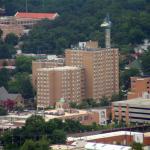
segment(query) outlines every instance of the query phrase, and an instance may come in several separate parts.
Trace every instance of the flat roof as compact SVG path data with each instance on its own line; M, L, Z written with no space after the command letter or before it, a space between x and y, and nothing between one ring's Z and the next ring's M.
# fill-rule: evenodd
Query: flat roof
M66 66L63 66L61 67L46 68L41 68L36 70L41 71L53 71L51 70L58 71L71 70L80 70L81 68L80 67Z
M49 120L57 118L59 119L59 118L61 119L67 117L71 117L75 116L86 115L90 113L93 113L85 110L72 110L71 114L68 109L68 113L67 111L64 111L64 114L60 112L61 110L60 111L58 110L46 110L44 113L44 117L45 121L49 121ZM27 119L36 113L32 112L27 112L26 113L14 114L16 113L12 114L11 114L4 116L2 116L1 119L9 120L14 118L14 121L20 123L25 123L26 119ZM42 113L37 113L37 115L42 115ZM59 111L60 113L59 115Z
M146 132L145 134L144 132L144 137L150 137L150 132Z
M117 145L110 144L96 143L93 142L89 142L85 145L85 149L96 150L131 150L131 147L127 146Z
M150 107L150 99L146 99L141 97L142 98L135 98L133 99L120 101L114 102L113 103L114 105L118 104L117 105L121 104L125 105L129 104L127 105L140 106Z
M137 132L123 131L115 131L117 132L112 132L100 134L86 136L78 137L68 137L67 140L68 142L82 139L88 141L94 140L102 138L107 138L116 136L127 135L135 135L139 134L137 135L142 134L143 136L143 133Z

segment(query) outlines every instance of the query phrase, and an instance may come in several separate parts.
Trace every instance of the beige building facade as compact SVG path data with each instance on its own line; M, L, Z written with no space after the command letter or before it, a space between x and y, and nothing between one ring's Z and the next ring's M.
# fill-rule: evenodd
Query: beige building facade
M54 59L52 56L52 58L45 60L37 60L32 62L32 81L33 87L34 87L36 91L37 87L36 89L37 81L37 69L44 68L51 68L64 66L64 58L59 58L55 57Z
M78 67L64 66L65 67L46 68L42 68L37 70L37 106L40 107L45 107L54 106L57 101L62 98L64 98L66 102L70 103L71 102L79 103L83 98L84 100L84 91L81 89L84 89L84 84L82 77L83 77L82 74L84 73L84 69L82 69Z
M78 49L67 49L65 53L66 61L66 65L71 66L83 67L85 70L85 75L84 73L85 81L85 97L88 98L92 98L96 100L99 100L102 96L106 96L110 97L113 93L118 93L119 91L119 58L118 49L110 49L94 48L87 47L89 48L84 47L86 48Z

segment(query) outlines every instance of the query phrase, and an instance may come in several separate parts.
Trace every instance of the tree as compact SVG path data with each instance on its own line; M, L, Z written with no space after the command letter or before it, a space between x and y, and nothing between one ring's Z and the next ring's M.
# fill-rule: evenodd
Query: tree
M140 143L133 142L132 145L131 145L133 150L143 150L143 145Z
M52 134L52 143L55 144L64 144L66 141L66 134L63 130L59 129L55 130L54 130Z
M38 142L37 140L36 146L36 150L50 150L49 145L49 141L44 135Z
M23 145L20 150L36 150L36 142L35 142L32 140L26 140L24 144Z
M8 58L6 59L11 58L12 51L15 51L13 50L14 48L8 45L3 43L2 41L0 44L0 59L4 59Z
M144 73L144 74L149 75L150 73L150 49L149 47L149 51L144 53L144 55L139 59L141 59L142 69Z
M12 78L13 79L8 82L9 92L16 93L21 93L23 97L27 99L29 98L33 98L34 94L33 88L32 86L30 77L28 73L18 73Z
M8 99L3 101L2 101L1 105L6 109L8 110L12 110L14 107L16 103L14 100Z
M130 69L122 71L120 76L120 80L121 88L125 90L129 89L130 87L130 77L135 76L141 75L140 74L140 73L138 69L134 68L130 68Z
M107 97L103 96L100 100L100 106L109 106L110 103Z
M42 137L39 141L27 140L25 142L21 148L19 149L22 150L49 150L49 143L47 139L48 138Z
M13 33L10 33L6 35L5 39L5 43L9 45L14 45L12 46L17 45L19 38L18 40L18 36Z
M16 59L16 68L17 72L26 72L31 73L32 63L33 58L31 57L22 56L18 56Z
M10 74L8 70L4 68L0 70L0 87L3 86L6 88L8 87L8 82L10 78Z
M7 115L7 111L1 106L0 107L0 116L2 116Z

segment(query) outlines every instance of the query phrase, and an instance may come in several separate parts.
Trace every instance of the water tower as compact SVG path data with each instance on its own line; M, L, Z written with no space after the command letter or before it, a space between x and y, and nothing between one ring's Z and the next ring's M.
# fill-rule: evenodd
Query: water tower
M101 25L101 27L105 28L105 47L107 48L111 48L111 22L109 16L108 14Z

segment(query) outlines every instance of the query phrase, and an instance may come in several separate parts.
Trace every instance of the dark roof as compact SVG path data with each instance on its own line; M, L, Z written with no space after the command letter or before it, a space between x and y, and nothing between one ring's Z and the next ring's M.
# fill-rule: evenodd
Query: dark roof
M10 100L14 100L21 94L12 94L8 93L6 89L4 87L0 87L0 101L3 100L12 99Z

